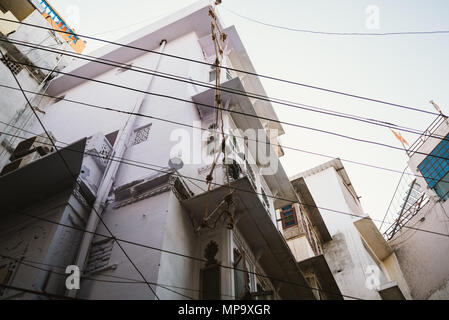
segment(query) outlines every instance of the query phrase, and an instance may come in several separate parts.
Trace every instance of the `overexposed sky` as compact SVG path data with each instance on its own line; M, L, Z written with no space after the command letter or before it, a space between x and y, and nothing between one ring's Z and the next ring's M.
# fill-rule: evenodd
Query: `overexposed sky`
M445 0L397 0L393 1L365 0L319 0L311 1L289 0L270 1L266 0L223 0L223 4L217 8L226 26L235 25L239 34L258 73L392 102L434 112L429 100L433 99L445 113L449 113L449 34L422 35L366 36L341 36L300 33L263 26L241 18L229 12L226 8L246 16L272 24L293 28L332 32L387 32L449 30L449 2ZM50 0L51 4L65 17L72 14L79 33L111 40L115 40L160 18L180 9L196 1L176 0L153 1L145 0L112 1L108 0ZM425 130L435 117L426 114L268 80L262 81L269 96L380 120L421 130ZM404 152L284 125L286 134L280 138L283 145L403 171L407 158ZM280 105L274 105L280 120L290 122L401 147L389 129L331 116L309 112ZM343 162L366 211L375 219L382 219L401 175ZM285 149L285 155L281 160L288 175L290 176L325 162L330 159ZM368 29L366 23L371 21L366 11L369 6L377 6L379 10L379 29ZM411 145L417 139L416 135L402 132ZM89 40L86 53L102 45Z

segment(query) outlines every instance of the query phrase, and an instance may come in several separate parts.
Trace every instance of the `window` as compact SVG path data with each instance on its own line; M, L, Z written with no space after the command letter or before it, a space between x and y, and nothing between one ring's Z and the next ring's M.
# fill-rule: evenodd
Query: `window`
M250 280L249 275L247 271L248 269L246 263L245 254L240 252L238 249L234 249L233 253L234 255L234 261L233 265L234 269L234 285L235 295L234 293L236 299L246 299L250 293Z
M226 79L228 80L232 80L232 75L229 69L226 69Z
M23 68L22 65L21 65L17 63L13 60L11 58L9 55L5 54L5 59L2 57L0 57L0 59L3 63L6 66L16 75L20 73L20 72Z
M146 141L148 138L151 126L151 124L147 124L149 125L146 125L137 129L135 129L134 134L133 141L133 145L136 145Z
M285 229L294 226L298 224L296 214L295 208L292 207L292 205L287 205L289 206L282 207L282 210L280 214L281 216L282 223L283 229Z
M418 168L429 186L432 189L436 192L441 199L445 200L448 198L449 188L449 161L442 158L449 158L449 134L437 146L418 166Z
M211 71L209 73L209 82L216 81L217 73L216 67L214 66L213 66Z

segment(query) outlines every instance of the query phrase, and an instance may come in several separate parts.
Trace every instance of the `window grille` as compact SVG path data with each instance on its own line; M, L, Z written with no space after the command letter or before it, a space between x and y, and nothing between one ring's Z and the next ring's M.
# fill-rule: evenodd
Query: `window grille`
M135 145L139 144L148 140L149 132L150 132L151 124L150 124L143 127L139 128L134 131L133 145Z
M0 59L3 63L6 66L15 74L13 75L18 75L23 68L22 66L11 59L9 55L5 54L5 59L2 57L0 57Z

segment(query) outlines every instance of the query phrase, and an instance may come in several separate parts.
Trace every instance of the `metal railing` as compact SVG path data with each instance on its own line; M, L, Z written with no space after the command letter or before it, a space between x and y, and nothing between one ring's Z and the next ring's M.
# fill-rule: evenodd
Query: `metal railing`
M406 151L408 156L411 157L429 138L442 124L446 121L447 117L443 115L438 115L425 131L418 138Z
M391 240L397 232L401 230L429 201L429 198L424 192L418 199L399 215L394 224L393 224L384 232L384 236L387 240Z

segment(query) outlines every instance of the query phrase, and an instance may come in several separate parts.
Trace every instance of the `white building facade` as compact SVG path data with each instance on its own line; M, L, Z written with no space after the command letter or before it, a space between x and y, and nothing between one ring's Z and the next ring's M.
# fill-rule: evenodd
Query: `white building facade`
M80 147L76 143L87 136L84 158L72 169L79 172L77 202L61 214L60 220L91 232L87 233L61 225L45 224L47 242L33 258L51 265L75 264L83 270L80 290L66 290L64 277L56 275L54 271L38 271L32 283L33 288L86 299L160 299L309 299L315 298L285 241L278 231L275 210L298 199L279 161L282 150L274 144L283 132L270 103L249 97L244 93L266 94L257 77L222 68L223 128L226 132L227 161L223 163L221 125L216 126L215 87L216 68L210 66L216 59L211 30L211 7L207 1L201 1L119 40L122 46L108 45L93 53L99 61L80 61L51 82L47 93L56 98L44 110L41 120L54 137L62 151ZM222 66L256 72L234 27L223 28L218 18L217 26L226 36ZM136 266L148 283L126 283L114 280L144 281L137 271ZM42 130L36 122L29 131L38 133ZM209 190L205 179L212 172L213 179ZM15 279L25 286L19 271L15 270ZM63 240L65 234L73 239L70 244ZM62 259L58 252L66 252L66 260ZM20 169L2 178L21 173ZM100 58L115 62L110 65ZM217 162L211 172L213 159Z
M370 300L387 299L410 299L409 289L396 260L395 255L370 218L364 214L359 198L340 159L335 159L290 178L300 200L294 207L293 212L289 212L288 208L282 208L279 218L282 223L284 235L300 266L315 266L315 272L310 272L312 281L316 282L321 288L326 287L329 296L324 298L331 299L339 295L345 299L366 299ZM293 231L299 226L299 231Z

